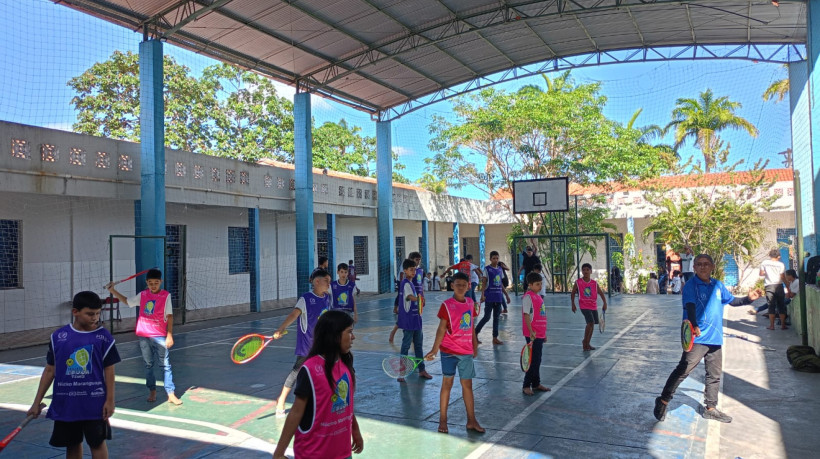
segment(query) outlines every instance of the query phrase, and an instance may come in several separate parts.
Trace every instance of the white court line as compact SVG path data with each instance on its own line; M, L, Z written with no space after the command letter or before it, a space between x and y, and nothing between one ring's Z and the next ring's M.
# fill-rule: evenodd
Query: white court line
M487 452L494 446L507 434L514 431L515 428L525 420L528 416L542 405L552 396L572 379L578 373L586 367L592 360L605 350L616 340L625 334L645 317L651 311L647 310L629 325L600 347L581 363L572 370L553 386L551 391L542 395L534 402L516 416L490 438L489 442L485 442L467 456L467 459L477 459Z
M205 443L217 444L230 447L238 447L271 453L275 450L275 445L236 429L210 422L159 415L126 409L118 408L110 419L111 426L151 434L159 434L171 437L185 439ZM160 427L153 425L119 418L119 416L130 416L169 422L179 425L194 425L209 428L222 434L216 434L196 431L175 427L164 426ZM0 403L0 408L25 412L30 406L20 404Z

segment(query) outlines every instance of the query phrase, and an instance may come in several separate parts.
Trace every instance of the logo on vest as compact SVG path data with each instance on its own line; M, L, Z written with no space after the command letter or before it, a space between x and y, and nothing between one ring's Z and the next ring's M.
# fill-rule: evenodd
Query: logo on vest
M350 382L347 374L344 374L336 383L336 391L331 397L332 404L331 409L331 413L338 413L344 411L349 405L350 400L349 395Z
M592 292L591 287L589 286L585 286L583 290L583 293L584 297L591 298Z
M493 285L494 287L498 287L501 286L501 277L500 275L496 275L493 279Z
M58 340L62 340L60 341L67 339L68 333L65 331L63 331L58 334Z
M462 330L469 330L471 327L471 320L472 316L471 316L470 312L465 312L462 317L459 324L459 328Z
M90 393L91 398L92 397L98 397L105 396L105 391L103 387L99 387L95 389Z
M540 307L539 313L542 317L546 317L546 305L543 301Z
M152 315L154 311L155 307L155 301L149 299L146 303L143 311L145 315Z
M337 301L340 306L346 306L348 303L348 296L346 292L342 292L338 297Z
M92 369L90 365L93 348L92 344L75 349L75 350L66 361L66 375L77 376L87 375L92 373Z

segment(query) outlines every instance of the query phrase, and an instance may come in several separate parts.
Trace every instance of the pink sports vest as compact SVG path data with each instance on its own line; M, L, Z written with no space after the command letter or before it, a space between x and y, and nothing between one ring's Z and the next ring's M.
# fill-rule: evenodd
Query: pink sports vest
M534 292L528 290L525 294L525 296L529 296L532 302L532 310L531 325L536 334L536 338L546 338L546 333L547 325L546 308L542 298ZM525 337L529 337L530 335L529 329L527 328L524 316L531 312L522 310L522 332Z
M578 288L579 298L579 305L581 309L592 310L597 310L597 282L591 279L589 282L585 282L582 277L576 280L576 284Z
M314 408L313 422L310 428L303 431L300 427L295 431L294 448L295 458L349 458L352 454L352 421L354 412L352 375L346 366L339 360L333 365L332 378L336 386L333 390L329 387L324 368L325 361L322 356L314 356L305 361L304 366L310 378L313 391Z
M165 307L169 291L161 290L156 294L152 293L147 289L141 292L140 301L139 312L136 329L136 335L142 337L165 337L167 333L167 325Z
M441 344L441 349L445 352L456 355L473 355L474 351L472 337L474 324L473 320L474 314L474 305L472 299L466 297L464 303L458 301L454 298L450 298L442 302L448 315L450 326L445 334Z

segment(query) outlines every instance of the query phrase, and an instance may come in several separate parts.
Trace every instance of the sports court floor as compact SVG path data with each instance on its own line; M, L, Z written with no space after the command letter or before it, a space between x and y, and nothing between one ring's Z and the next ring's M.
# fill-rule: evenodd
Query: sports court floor
M400 333L392 346L386 340L393 325L392 296L360 297L359 318L353 350L358 381L354 404L365 442L362 458L403 458L676 457L809 457L820 448L814 429L819 414L817 375L795 373L784 366L786 345L799 342L792 331L771 335L761 320L745 315L746 308L729 308L727 333L746 334L749 340L726 337L724 391L720 405L736 418L732 424L707 423L696 412L702 397L703 368L699 367L681 387L663 423L657 423L652 415L653 401L680 356L679 333L680 315L679 296L617 296L611 301L605 334L595 331L593 353L582 353L583 315L571 313L567 295L548 295L548 337L541 370L542 380L553 392L530 396L522 394L520 315L515 314L521 298L514 298L509 318L501 323L502 346L491 346L491 322L482 331L475 386L477 419L488 431L484 435L468 433L459 383L454 386L449 413L450 435L436 433L441 375L438 360L427 365L434 379L426 382L413 375L402 385L388 378L381 369L382 358L399 352ZM123 362L116 366L116 412L112 420L114 439L108 443L112 458L270 457L284 420L275 418L275 399L292 364L295 332L272 344L254 361L241 367L228 360L232 342L249 332L271 333L289 311L177 327L171 356L178 396L185 402L178 407L165 403L147 403L141 359L132 333L116 335ZM0 429L5 436L20 421L33 398L44 361L45 346L0 352ZM6 457L63 457L64 452L47 445L52 423L42 418L32 422L3 453ZM425 313L425 351L431 347L436 325L437 300L447 298L447 292L430 292Z

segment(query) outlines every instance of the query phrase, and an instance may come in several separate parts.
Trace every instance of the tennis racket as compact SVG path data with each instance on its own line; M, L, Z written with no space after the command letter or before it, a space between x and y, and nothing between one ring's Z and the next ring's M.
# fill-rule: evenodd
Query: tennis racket
M692 350L694 343L694 337L692 323L688 320L684 320L681 326L681 342L682 348L684 352L688 352Z
M424 361L424 359L412 357L404 355L386 357L382 363L383 370L388 376L394 379L406 377L413 373L418 366Z
M32 415L28 415L15 429L4 438L0 442L0 451L2 451L21 431L29 422L38 416ZM46 407L46 403L41 403L40 407L41 411Z
M424 312L423 311L425 304L425 298L424 296L420 296L419 299L419 313L420 315Z
M248 334L240 338L234 345L231 350L231 360L237 364L244 364L249 362L259 356L264 348L275 338L273 336L266 336L258 334ZM281 333L280 338L289 332L286 330Z
M531 342L524 345L521 352L520 361L521 368L523 372L527 372L530 367L532 359L532 344Z
M107 290L110 286L111 287L115 286L123 282L125 282L139 276L148 272L151 268L145 270L132 275L123 279L116 281L110 283L103 287L103 288Z
M599 321L599 332L602 333L604 332L605 328L605 316L606 312L602 310L602 314Z

